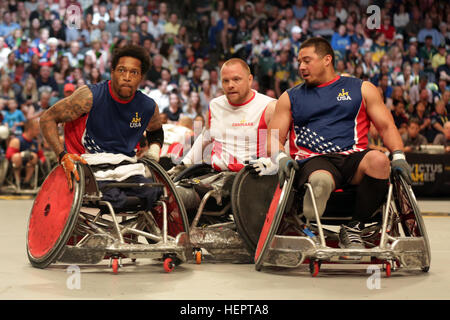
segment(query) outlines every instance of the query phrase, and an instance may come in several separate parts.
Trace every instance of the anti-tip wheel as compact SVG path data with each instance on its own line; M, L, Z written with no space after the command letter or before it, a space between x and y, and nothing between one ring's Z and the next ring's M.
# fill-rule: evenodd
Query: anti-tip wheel
M112 269L114 274L118 274L119 268L119 262L117 258L114 258L112 261Z
M166 258L164 261L163 266L165 271L168 273L172 271L173 271L173 270L175 266L174 262L173 262L172 258Z
M200 250L196 250L194 254L195 254L195 260L196 264L201 264L202 260L202 253L201 248Z
M312 277L316 277L318 274L320 269L319 262L317 261L310 261L309 265L310 273Z

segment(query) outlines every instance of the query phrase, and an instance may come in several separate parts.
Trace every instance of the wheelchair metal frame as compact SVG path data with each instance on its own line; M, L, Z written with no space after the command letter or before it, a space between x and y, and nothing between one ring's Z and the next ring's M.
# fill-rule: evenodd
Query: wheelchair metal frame
M311 193L315 217L316 227L310 222L303 223L298 216L294 215L290 221L304 236L296 236L275 234L281 221L281 217L276 221L278 225L272 228L261 252L257 258L255 268L259 271L265 266L273 266L295 268L309 261L311 275L317 276L322 262L343 263L357 264L362 263L382 264L387 276L391 276L391 271L401 268L410 269L420 269L425 272L429 270L431 259L429 240L425 228L412 188L408 185L400 175L392 173L386 201L382 208L381 226L373 225L364 230L363 239L366 245L366 249L333 248L327 245L326 238L330 240L337 240L338 236L336 232L324 228L322 221L327 219L319 216L312 187L309 183L305 184L306 192ZM287 196L288 188L285 183L281 197ZM304 232L306 226L308 232L313 229L314 233ZM403 236L400 232L399 225L402 225ZM402 220L409 216L409 222ZM378 246L369 240L379 242ZM395 199L395 197L403 197L403 199ZM404 209L409 211L402 213Z
M95 178L89 166L77 164L80 180L77 184L81 200L79 211L71 214L77 215L69 229L69 240L62 243L64 248L55 256L43 262L36 262L28 251L30 262L37 267L44 268L54 262L95 264L107 257L115 274L122 265L122 258L129 258L133 261L139 258L161 259L166 272L172 271L174 267L186 261L186 253L189 249L189 232L186 215L183 205L175 193L169 194L168 187L172 182L163 169L155 162L151 160L142 161L155 180L162 179L163 182L147 183L111 183L106 186L123 188L134 187L163 187L163 194L155 205L162 208L162 231L152 212L148 212L138 206L116 212L110 202L103 200ZM169 222L168 205L171 205L171 201L176 201L182 221L184 230L175 236L169 235ZM148 243L139 242L139 237L144 238Z
M196 263L200 264L203 258L210 255L213 262L221 262L250 263L252 260L247 250L243 241L239 235L233 218L225 222L221 221L217 221L217 217L223 217L232 207L232 198L230 193L230 202L226 204L218 211L204 210L209 199L214 198L218 206L222 205L222 201L224 196L222 189L224 180L231 175L235 175L238 173L226 171L222 172L217 172L213 175L200 180L191 176L192 172L196 172L193 175L201 176L211 172L211 167L204 164L201 164L194 167L189 168L179 174L174 180L176 186L194 180L208 185L212 188L203 195L190 225L190 237L193 248L193 252ZM199 226L199 222L202 217L210 219L211 224Z

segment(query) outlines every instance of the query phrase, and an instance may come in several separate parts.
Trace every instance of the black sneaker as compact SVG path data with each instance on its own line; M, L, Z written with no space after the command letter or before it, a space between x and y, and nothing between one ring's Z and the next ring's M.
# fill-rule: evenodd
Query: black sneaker
M365 248L364 243L361 237L361 231L358 226L352 227L341 225L341 228L339 234L339 245L341 248L356 249L363 249Z

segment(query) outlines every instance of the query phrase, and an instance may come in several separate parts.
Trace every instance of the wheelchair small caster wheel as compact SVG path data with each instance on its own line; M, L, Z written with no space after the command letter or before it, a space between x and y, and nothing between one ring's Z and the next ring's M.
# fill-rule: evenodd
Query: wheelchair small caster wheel
M175 267L175 263L173 262L172 258L165 258L164 261L163 266L165 271L168 273L172 271L173 271L174 267Z
M116 258L115 257L112 261L112 269L114 274L118 274L119 266L119 260Z
M194 251L194 255L196 264L201 264L202 260L202 253L201 249L198 249Z
M321 263L317 261L310 261L309 266L309 270L312 277L317 277L318 274L320 269L320 265Z

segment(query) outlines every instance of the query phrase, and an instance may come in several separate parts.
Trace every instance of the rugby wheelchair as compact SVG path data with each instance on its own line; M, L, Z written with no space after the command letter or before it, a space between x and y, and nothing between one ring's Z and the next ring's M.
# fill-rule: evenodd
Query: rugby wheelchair
M253 217L253 222L247 224L247 228L241 231L254 237L245 237L255 253L255 269L259 271L268 266L296 268L303 264L309 264L309 271L313 277L318 275L322 263L381 264L386 276L390 276L392 271L402 268L406 270L416 269L428 272L431 260L430 246L424 223L412 189L398 173L391 171L389 187L385 202L372 216L362 233L365 249L349 249L339 248L339 236L333 227L350 221L355 201L355 188L334 191L329 198L323 217L319 217L311 185L307 182L299 191L294 186L295 172L293 168L290 177L280 190L276 176L272 176L272 184L277 187L265 195L260 193L259 197L269 197L273 199L263 216ZM311 192L315 214L315 221L309 221L302 215L302 201L304 192ZM259 238L255 237L256 231L260 231ZM245 190L240 196L245 197ZM249 203L256 200L248 199Z
M34 172L32 177L30 181L30 188L24 188L21 181L24 177L24 170L21 170L20 178L15 176L14 171L12 164L8 161L4 155L0 155L0 192L3 194L11 194L28 196L33 196L37 194L45 178L54 166L55 165L51 161L47 160L42 164L39 160L35 165Z
M79 181L74 180L72 190L70 190L62 167L58 166L48 175L34 201L28 221L27 242L27 254L32 267L45 268L56 262L68 264L98 264L104 259L109 259L109 266L115 274L123 266L122 259L129 258L134 262L139 258L148 258L162 262L165 271L170 272L178 265L186 261L186 253L192 252L189 243L189 228L184 207L175 191L175 187L164 169L155 161L144 158L137 161L144 164L146 169L146 176L152 178L153 183L135 183L115 182L108 184L103 188L114 187L124 188L147 187L160 188L162 194L151 210L143 210L144 204L138 197L127 197L125 205L119 209L113 207L110 202L102 200L102 194L90 166L78 163Z
M188 214L190 225L190 238L196 263L204 261L236 263L253 263L254 251L252 241L257 241L267 209L270 204L271 197L260 199L258 194L273 194L276 186L271 183L271 176L262 176L257 178L247 170L243 169L238 172L223 171L218 173L208 164L197 164L186 169L173 179L177 192L184 204ZM253 229L249 230L247 225L253 225Z

